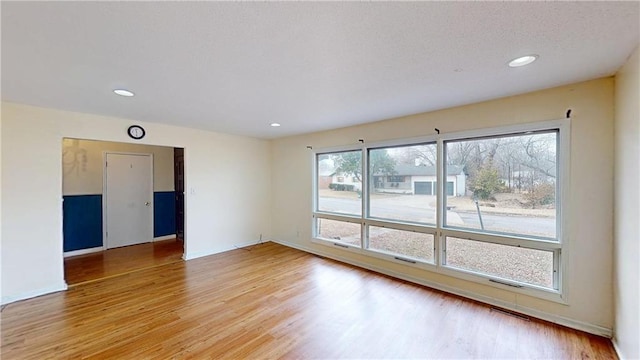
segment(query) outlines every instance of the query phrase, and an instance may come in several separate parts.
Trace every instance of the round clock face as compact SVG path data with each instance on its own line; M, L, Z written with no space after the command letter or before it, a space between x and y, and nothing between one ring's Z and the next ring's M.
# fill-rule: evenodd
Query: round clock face
M141 126L135 125L133 125L128 128L128 134L131 138L136 139L142 139L145 135L145 131Z

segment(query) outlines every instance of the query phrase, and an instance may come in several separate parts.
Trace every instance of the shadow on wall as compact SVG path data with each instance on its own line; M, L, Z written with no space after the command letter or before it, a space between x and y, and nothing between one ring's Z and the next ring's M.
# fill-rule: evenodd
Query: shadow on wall
M86 172L87 160L87 150L80 147L80 140L76 139L69 139L72 141L63 142L63 144L70 142L70 145L63 146L62 162L63 168L63 176L70 176L73 174L75 174L77 178L81 172Z

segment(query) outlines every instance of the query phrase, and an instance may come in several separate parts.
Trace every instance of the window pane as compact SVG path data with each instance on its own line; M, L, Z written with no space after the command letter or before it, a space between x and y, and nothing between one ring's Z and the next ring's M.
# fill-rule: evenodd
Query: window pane
M446 265L458 268L495 276L520 282L537 285L553 289L553 252L538 250L461 239L450 237L446 237Z
M360 247L361 243L361 224L339 221L321 218L317 218L317 225L316 229L318 238L354 245Z
M361 215L362 211L361 199L362 181L362 153L359 149L358 151L352 151L317 155L317 174L318 210L337 213L353 215Z
M399 255L405 257L421 260L433 263L434 259L433 253L434 243L434 236L431 234L420 233L387 228L369 226L369 248L373 250L377 250Z
M418 145L373 149L369 150L369 179L370 183L369 206L369 216L377 218L431 224L436 224L436 144L422 144Z
M445 142L445 148L447 181L459 180L452 185L446 184L448 196L452 186L455 197L447 196L445 200L446 207L445 226L473 229L483 231L556 239L556 231L557 131L541 133Z

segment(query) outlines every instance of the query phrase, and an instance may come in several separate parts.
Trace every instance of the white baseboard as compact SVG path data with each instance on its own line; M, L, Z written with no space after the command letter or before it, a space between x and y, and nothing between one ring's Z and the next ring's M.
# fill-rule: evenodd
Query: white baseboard
M204 252L190 253L186 253L186 251L183 255L183 260L187 261L207 256L216 254L218 252L214 251L206 251Z
M255 242L250 242L233 245L232 247L224 247L207 251L194 253L188 253L190 254L185 253L182 259L186 261L198 258L212 255L242 248L256 245L268 242L272 240L263 239L262 241Z
M618 359L622 360L631 359L629 358L625 357L621 351L621 350L617 341L617 340L614 335L614 337L612 339L612 343L617 356L618 356Z
M176 238L176 235L174 234L170 234L168 235L162 236L153 238L153 242L159 241L168 240Z
M589 333L609 338L612 338L612 329L579 321L553 314L522 306L517 304L486 296L473 293L466 290L419 278L400 273L343 257L312 249L285 241L275 240L270 241L286 246L356 266L393 277L428 287L474 300L487 304L496 306L547 321Z
M92 253L99 252L106 250L104 247L93 247L95 248L82 249L73 251L65 252L64 252L63 256L66 257L64 258L69 257L81 255Z
M63 282L63 283L53 286L24 293L16 295L8 296L3 296L1 299L1 305L4 305L18 301L32 298L52 293L67 290L67 284Z

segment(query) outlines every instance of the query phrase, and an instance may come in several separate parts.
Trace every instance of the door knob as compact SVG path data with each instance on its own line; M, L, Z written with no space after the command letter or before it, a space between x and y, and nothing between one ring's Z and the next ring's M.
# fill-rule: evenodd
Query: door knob
M150 202L145 202L145 205L148 206L150 205Z

